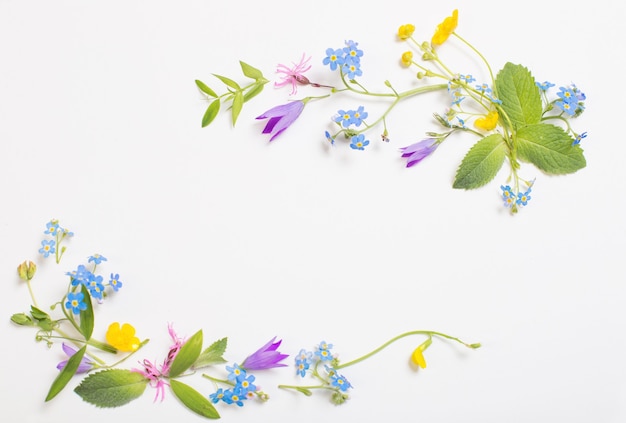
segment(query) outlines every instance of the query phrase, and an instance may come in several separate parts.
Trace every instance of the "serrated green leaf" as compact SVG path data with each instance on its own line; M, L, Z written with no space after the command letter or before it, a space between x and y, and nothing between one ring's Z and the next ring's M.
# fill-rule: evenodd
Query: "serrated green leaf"
M552 174L565 174L572 173L585 167L586 161L583 154L583 150L578 146L571 145L574 140L561 128L557 126L549 124L538 124L528 126L520 129L516 135L516 142L518 155L520 159L531 163L544 172Z
M39 320L46 319L50 319L50 318L49 314L45 312L34 306L31 306L31 314L33 318Z
M262 72L256 68L240 60L240 64L244 75L247 77L255 80L264 79Z
M500 134L492 134L478 141L469 151L464 158L458 170L453 184L453 188L462 189L470 189L477 188L486 184L493 179L501 167L505 159L506 147L504 140Z
M510 63L506 63L504 67L498 74L495 83L498 98L502 101L501 108L506 114L510 120L514 129L519 128L526 125L539 123L541 118L542 110L542 104L538 87L536 86L534 78L528 69L523 66Z
M194 363L192 367L196 369L204 367L215 364L222 364L228 362L222 357L225 351L227 346L227 338L223 338L215 342L203 351L198 358Z
M124 405L141 396L145 390L149 380L139 373L123 369L108 369L92 374L85 378L74 390L83 400L96 406L110 408Z
M19 325L28 326L33 326L34 324L33 319L32 321L31 317L24 313L16 313L11 316L11 321Z
M84 301L86 305L86 309L80 311L80 331L86 339L84 340L88 340L91 338L94 328L95 320L91 298L89 291L85 285L81 283L81 291L84 297Z
M59 394L68 383L76 372L86 351L86 345L85 345L70 357L67 363L59 373L53 382L45 399L46 402L52 400L55 396Z
M245 93L243 99L244 103L248 101L259 94L263 90L264 86L264 84L255 84L252 88Z
M216 93L204 83L203 82L199 80L195 80L195 82L199 89L203 92L213 97L218 97Z
M242 92L241 91L237 91L234 96L232 104L232 122L233 126L235 125L238 117L242 109L244 101Z
M188 408L192 411L204 417L214 419L220 418L220 415L211 402L204 396L188 385L174 379L170 381L170 385L175 396Z
M172 378L177 377L191 367L193 363L197 360L201 352L203 340L202 330L200 330L186 341L177 354L170 368L169 375Z
M240 91L242 89L241 88L236 82L231 79L220 75L214 74L213 75L219 79L226 85L236 90Z
M219 112L221 104L220 99L216 99L210 104L205 113L202 120L202 126L203 128L209 125L215 118Z

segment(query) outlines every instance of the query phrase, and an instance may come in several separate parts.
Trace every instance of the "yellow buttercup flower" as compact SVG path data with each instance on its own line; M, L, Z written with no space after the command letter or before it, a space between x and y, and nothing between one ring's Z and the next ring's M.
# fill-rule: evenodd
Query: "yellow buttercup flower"
M434 45L440 45L444 43L454 31L458 24L458 10L455 9L451 16L445 18L444 21L437 26L435 33L432 38L431 43Z
M479 118L475 120L474 125L477 128L485 131L489 131L493 130L496 126L499 118L498 112L494 110L489 112L488 114L483 117Z
M414 33L415 27L415 26L411 24L407 24L399 27L398 32L398 37L402 40L404 40L410 37Z
M110 325L106 333L106 339L109 344L120 351L128 352L135 351L139 348L140 340L135 335L135 329L132 325L125 323L120 326L120 323L116 322Z
M407 67L411 65L413 58L413 54L411 51L407 51L402 54L402 64Z

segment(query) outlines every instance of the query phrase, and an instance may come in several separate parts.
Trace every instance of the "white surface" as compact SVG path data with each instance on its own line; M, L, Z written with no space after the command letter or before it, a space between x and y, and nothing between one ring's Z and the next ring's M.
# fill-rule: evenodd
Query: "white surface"
M621 160L625 153L620 108L624 4L616 3L602 13L600 3L529 2L511 12L496 1L411 3L396 1L344 4L324 0L315 2L113 1L0 1L0 191L5 199L0 229L0 268L5 290L0 302L4 314L1 410L22 422L62 422L71 416L97 422L134 418L199 420L168 395L164 403L152 404L152 391L122 409L101 410L83 402L69 388L48 404L43 401L63 353L33 342L34 333L10 324L9 315L28 309L28 293L14 273L24 259L37 259L43 276L34 285L41 298L57 299L66 281L63 275L97 251L109 258L102 271L120 273L125 288L105 303L95 323L102 338L108 321L131 321L150 343L138 356L160 360L168 346L167 323L172 321L182 336L203 328L206 342L229 336L228 359L239 361L275 334L284 339L281 351L292 354L326 339L346 361L370 350L396 334L413 329L439 330L485 346L476 352L436 340L426 354L428 369L413 373L406 358L421 339L404 339L379 355L344 372L355 388L349 403L335 408L321 392L310 398L275 389L276 384L298 382L289 368L256 375L272 401L238 408L218 407L225 421L388 421L415 420L434 422L623 422L626 418L626 371L624 361L624 197L621 193ZM453 172L474 139L457 137L413 169L404 169L396 148L420 139L425 131L436 129L429 116L445 107L436 96L418 98L389 120L395 135L389 145L376 142L366 152L353 152L344 144L330 151L322 139L328 117L344 105L337 100L311 103L297 122L270 145L254 116L286 100L289 90L268 89L244 108L235 130L223 114L208 128L199 128L206 104L193 82L197 78L222 91L210 73L239 77L238 59L251 63L273 79L275 64L297 60L303 52L313 55L312 81L329 76L320 63L326 49L353 38L365 51L363 81L374 87L385 79L408 81L397 60L406 47L394 39L398 25L413 21L417 38L430 38L435 25L455 7L461 9L458 32L477 46L497 69L507 61L526 64L540 80L577 84L588 95L587 110L574 127L590 134L583 142L588 167L574 175L548 178L527 167L525 175L538 176L530 205L513 218L499 206L499 179L474 192L452 190ZM76 233L60 266L36 257L46 221L55 217ZM449 56L475 73L477 63L451 44ZM189 382L209 394L212 386L198 378Z

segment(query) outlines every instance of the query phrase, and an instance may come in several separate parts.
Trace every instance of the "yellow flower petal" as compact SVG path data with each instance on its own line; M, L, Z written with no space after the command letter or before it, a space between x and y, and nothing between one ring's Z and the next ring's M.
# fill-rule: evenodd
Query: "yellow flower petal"
M445 18L444 21L437 26L435 33L430 42L434 45L440 45L444 43L454 31L458 24L458 10L455 9L451 16Z
M398 32L398 37L403 40L407 39L408 38L413 34L415 29L414 25L410 24L406 24L399 27Z
M138 350L141 341L135 336L135 329L131 324L126 323L121 326L118 322L115 322L110 325L106 333L106 339L109 344L120 351L128 352Z
M411 51L407 51L402 54L402 64L407 67L411 65L413 58L413 54Z
M414 351L411 356L411 360L413 363L421 368L426 368L426 363L425 359L423 355L423 351L422 346L418 346Z
M483 117L479 118L475 120L474 125L477 128L485 131L489 131L493 130L496 126L499 118L499 115L497 111L491 111Z

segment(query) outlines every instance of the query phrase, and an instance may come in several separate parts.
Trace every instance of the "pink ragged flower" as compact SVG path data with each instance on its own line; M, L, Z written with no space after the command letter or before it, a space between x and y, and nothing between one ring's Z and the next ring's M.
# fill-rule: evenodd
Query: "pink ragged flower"
M304 52L299 64L293 63L293 67L290 68L280 63L277 67L276 73L283 74L281 77L282 81L278 82L275 82L275 87L280 87L291 84L292 90L290 95L294 95L297 91L297 84L299 83L305 85L309 84L309 80L302 74L307 71L312 67L308 63L312 57L305 58Z

